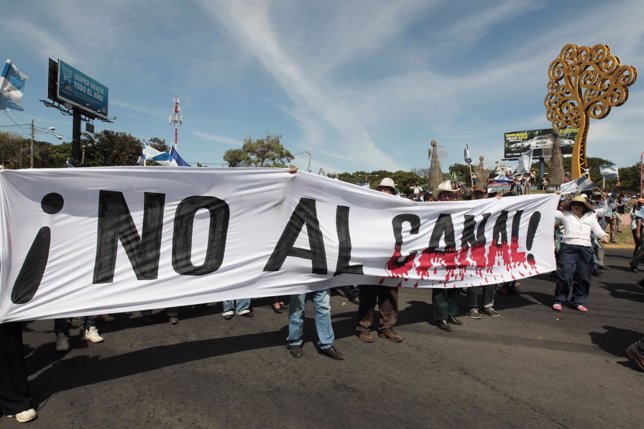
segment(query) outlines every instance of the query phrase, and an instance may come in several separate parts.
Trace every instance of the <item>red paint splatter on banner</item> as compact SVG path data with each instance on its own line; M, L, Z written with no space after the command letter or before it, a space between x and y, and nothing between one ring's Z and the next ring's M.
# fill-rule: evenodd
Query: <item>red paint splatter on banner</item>
M480 244L476 244L476 245L472 247L471 256L475 264L476 268L475 274L479 277L483 275L483 269L487 266L486 249L484 245Z
M494 267L497 265L496 260L497 256L501 256L502 260L501 264L505 266L507 271L510 269L512 261L511 260L508 243L504 242L501 242L500 246L496 243L492 243L489 250L488 255L488 273L492 273Z
M443 260L443 252L429 252L428 249L424 249L420 255L416 272L420 279L429 279L429 271L432 267L436 266L436 267L440 266ZM434 273L437 274L437 268L434 268Z
M412 252L401 261L400 262L401 254L401 245L396 243L394 251L391 257L388 261L386 265L386 269L390 277L404 278L409 275L409 271L415 266L415 262L416 252Z
M518 249L519 245L518 241L518 237L514 237L511 239L510 250L510 255L512 262L516 265L521 265L525 264L526 260L526 252L519 252Z

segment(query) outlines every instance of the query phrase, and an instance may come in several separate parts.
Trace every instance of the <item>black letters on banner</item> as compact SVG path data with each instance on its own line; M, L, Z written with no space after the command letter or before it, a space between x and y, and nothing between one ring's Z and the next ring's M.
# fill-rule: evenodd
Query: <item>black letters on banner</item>
M144 193L144 215L142 236L140 238L122 192L118 192L101 190L99 196L97 246L93 283L109 283L113 281L117 250L117 241L120 240L127 254L138 280L151 280L157 278L159 262L163 220L163 211L165 200L165 194L149 193Z
M437 220L429 242L428 251L432 252L439 247L440 240L444 234L445 237L445 249L450 249L452 250L456 248L455 234L452 219L450 214L440 214Z
M489 213L485 213L481 215L483 218L476 229L476 236L475 233L475 226L476 228L475 216L469 215L464 215L464 225L461 242L461 248L465 249L477 246L483 247L486 243L485 232L486 223L491 214Z
M306 259L312 260L312 273L317 274L327 274L326 256L323 238L319 225L316 208L316 200L302 197L294 210L278 242L263 271L278 271L282 266L287 256L291 256ZM310 250L301 248L294 247L295 242L305 224L306 224L309 241Z
M351 255L351 248L352 248L348 221L349 207L345 206L338 206L336 210L336 226L339 245L339 252L335 275L343 273L356 274L363 275L363 264L349 266Z
M493 233L491 243L495 246L501 247L503 243L507 243L507 229L508 211L503 210L497 219L493 228ZM520 219L520 213L519 216Z
M178 205L174 221L174 230L172 256L172 264L175 271L180 274L189 275L204 275L216 271L222 264L224 256L230 213L228 204L220 198L204 196L194 196L185 199ZM203 209L209 210L210 218L206 256L202 265L198 266L193 265L191 260L192 250L192 241L194 218L197 211Z

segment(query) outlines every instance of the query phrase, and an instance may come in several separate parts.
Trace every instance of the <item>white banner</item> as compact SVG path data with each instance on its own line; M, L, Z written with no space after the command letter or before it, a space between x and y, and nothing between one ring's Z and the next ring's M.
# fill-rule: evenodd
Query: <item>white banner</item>
M352 284L381 284L394 287L465 287L504 282L555 270L553 230L558 195L535 195L459 202L416 202L308 173L274 169L228 169L151 167L0 170L1 214L0 273L0 321L57 318L189 305L232 299L286 295Z

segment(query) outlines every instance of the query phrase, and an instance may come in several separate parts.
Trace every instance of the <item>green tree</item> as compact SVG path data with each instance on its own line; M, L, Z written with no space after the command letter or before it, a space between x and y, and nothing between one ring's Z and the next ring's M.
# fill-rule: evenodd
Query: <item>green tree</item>
M450 166L448 170L450 174L452 180L456 180L465 183L469 185L470 183L470 170L468 166L463 164L455 163Z
M29 146L29 140L17 134L9 132L0 132L0 155L3 166L10 169L16 169L29 166L28 152L25 151Z
M142 151L143 144L139 139L127 133L105 130L95 135L93 139L89 138L83 140L84 150L84 161L83 166L120 166L135 165Z
M632 166L623 168L619 168L619 173L620 183L624 191L627 191L639 194L640 188L641 163L637 163Z
M165 139L163 139L156 137L152 137L148 140L148 144L155 149L161 152L167 152L170 150L170 146L166 143Z
M66 161L70 158L73 144L69 143L56 144L44 143L39 142L36 146L36 153L34 157L34 164L36 168L61 168L66 166Z
M290 151L283 147L280 141L281 135L275 135L267 134L265 138L253 140L252 138L245 138L242 149L232 149L225 152L223 158L228 163L229 167L286 167L294 158Z

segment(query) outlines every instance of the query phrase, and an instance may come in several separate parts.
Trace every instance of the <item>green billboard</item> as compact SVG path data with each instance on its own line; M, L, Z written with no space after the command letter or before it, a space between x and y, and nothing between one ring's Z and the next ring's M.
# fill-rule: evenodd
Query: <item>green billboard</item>
M58 74L57 97L61 100L81 109L89 116L95 116L107 119L108 111L108 88L75 68L64 62L59 59Z

